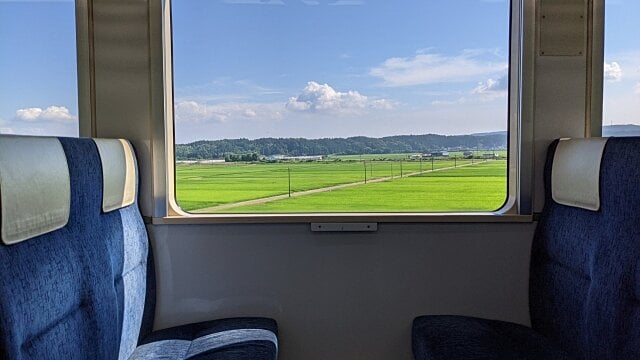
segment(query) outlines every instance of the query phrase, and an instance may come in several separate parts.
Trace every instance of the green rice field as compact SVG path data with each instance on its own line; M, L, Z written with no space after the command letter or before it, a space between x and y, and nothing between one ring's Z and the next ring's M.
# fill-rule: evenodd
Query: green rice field
M428 174L359 186L270 202L259 205L247 206L224 210L227 213L275 213L298 212L445 212L468 211L492 211L498 209L504 203L506 196L506 161L493 161L486 163Z
M306 212L427 212L490 211L498 208L505 202L507 182L506 176L507 168L506 160L439 159L435 160L411 161L390 160L384 161L346 159L342 161L273 163L176 164L176 190L178 203L185 211L219 213L283 213ZM325 188L346 185L347 187L331 189ZM300 193L320 188L314 193ZM275 196L282 197L277 199L268 199ZM252 203L236 204L248 201Z

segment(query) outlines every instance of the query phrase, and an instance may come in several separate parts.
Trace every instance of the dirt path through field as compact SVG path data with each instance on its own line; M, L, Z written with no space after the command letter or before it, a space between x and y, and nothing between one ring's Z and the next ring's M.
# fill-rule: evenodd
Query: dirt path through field
M290 194L285 194L250 200L220 205L212 207L205 208L189 211L192 213L214 213L220 211L244 206L264 204L264 203L296 197L304 196L324 192L347 188L367 184L382 182L400 178L397 176L395 177L389 176L365 181L342 184L326 187L302 191L294 192ZM488 161L486 160L478 162L456 166L410 173L403 175L402 177L408 177L415 176L427 173L435 172L476 165Z

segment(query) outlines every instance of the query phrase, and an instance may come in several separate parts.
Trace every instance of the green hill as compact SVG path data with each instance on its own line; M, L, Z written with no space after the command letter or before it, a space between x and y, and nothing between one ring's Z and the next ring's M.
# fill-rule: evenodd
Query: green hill
M300 138L262 138L253 140L245 139L229 139L206 141L197 141L192 143L176 145L176 160L222 159L227 154L245 154L254 153L265 156L274 155L304 156L338 154L343 155L374 154L403 153L419 153L437 150L481 149L506 149L507 143L507 137L506 133L468 135L455 135L449 136L433 134L417 135L403 135L378 138L362 137L310 139Z

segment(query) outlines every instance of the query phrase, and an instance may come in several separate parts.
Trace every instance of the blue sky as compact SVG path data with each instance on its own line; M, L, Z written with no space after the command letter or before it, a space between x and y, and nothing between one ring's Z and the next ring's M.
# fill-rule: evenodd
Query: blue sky
M400 1L272 0L228 0L224 1L193 0L173 2L174 60L174 82L176 105L176 138L178 142L207 138L308 137L381 136L401 134L442 133L450 134L506 129L506 101L509 9L507 1L483 1L479 0L439 1L411 0ZM452 16L466 13L474 16Z
M78 136L77 109L77 79L75 41L75 12L74 3L70 1L61 2L45 1L30 2L24 1L11 2L0 0L0 132L9 133Z
M640 0L606 0L605 25L605 75L603 121L603 125L624 124L640 124L640 22Z
M503 0L173 0L176 139L179 143L202 139L277 137L338 137L359 135L374 136L429 133L454 134L501 130L506 129L508 30L508 2ZM77 99L74 6L72 1L0 1L0 132L77 136ZM605 124L640 123L640 27L636 24L640 11L640 2L633 0L607 0L607 17L605 80Z

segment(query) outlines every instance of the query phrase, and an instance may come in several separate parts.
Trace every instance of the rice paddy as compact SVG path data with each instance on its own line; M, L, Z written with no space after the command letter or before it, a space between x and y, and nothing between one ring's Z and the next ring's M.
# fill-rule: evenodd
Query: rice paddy
M185 211L215 213L377 212L433 212L490 211L498 209L505 202L507 185L507 160L457 159L413 160L374 160L370 157L361 161L351 158L329 161L264 163L176 164L176 190L178 203Z

